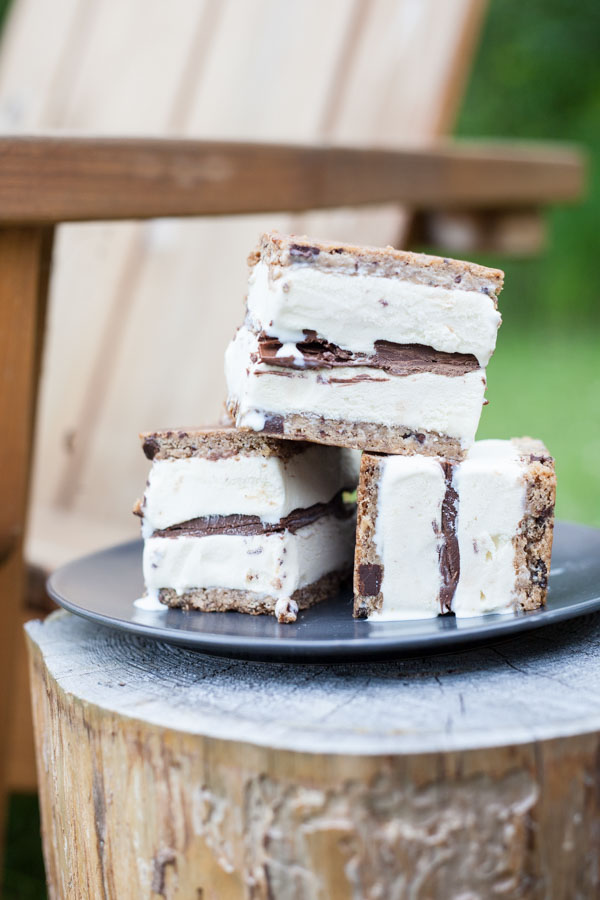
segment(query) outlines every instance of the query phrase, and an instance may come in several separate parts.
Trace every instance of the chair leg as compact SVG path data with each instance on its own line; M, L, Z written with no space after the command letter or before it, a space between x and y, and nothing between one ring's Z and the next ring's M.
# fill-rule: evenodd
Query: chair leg
M18 627L25 590L25 571L23 559L23 543L36 405L53 239L53 228L49 226L0 228L0 548L0 600L2 615L0 634L0 732L5 737L0 742L0 857L3 849L6 805L6 780L9 730L12 696L11 686L16 653L22 651Z

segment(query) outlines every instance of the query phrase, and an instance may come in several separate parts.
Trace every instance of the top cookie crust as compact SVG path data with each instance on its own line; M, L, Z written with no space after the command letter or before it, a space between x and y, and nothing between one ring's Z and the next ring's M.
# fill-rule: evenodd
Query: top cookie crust
M503 285L504 273L500 270L489 268L468 262L398 250L392 247L378 248L317 240L305 236L283 235L276 232L267 232L261 236L258 247L249 255L248 262L251 267L261 260L272 268L303 264L312 266L321 270L351 275L360 274L400 279L430 286L481 292L492 298L496 302Z
M545 476L555 478L554 472L555 462L545 445L541 440L525 436L509 439L519 456L520 461L525 469L541 473ZM393 454L386 454L375 451L364 451L361 460L361 474L363 465L374 470L377 466L377 462ZM448 462L444 457L436 457L442 462ZM460 466L460 462L452 460L453 464Z
M149 460L198 457L214 460L240 455L260 455L266 458L273 456L286 460L312 446L308 442L283 440L275 437L239 430L232 426L217 425L168 429L140 433L143 451Z
M554 460L543 442L540 440L525 436L518 438L511 438L511 442L515 447L522 461L527 464L538 463L551 468L554 468Z

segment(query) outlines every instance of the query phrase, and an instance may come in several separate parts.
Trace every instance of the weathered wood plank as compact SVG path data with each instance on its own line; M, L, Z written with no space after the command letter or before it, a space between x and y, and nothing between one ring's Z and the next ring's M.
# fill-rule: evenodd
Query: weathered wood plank
M44 228L2 228L0 232L0 420L2 427L0 470L0 591L3 627L0 631L0 679L5 688L0 693L0 732L7 734L13 693L13 664L18 633L19 616L25 584L25 572L22 552L33 437L33 420L36 402L42 339L52 242L52 230ZM0 804L4 803L8 742L0 741ZM3 824L3 809L0 809L0 831Z
M354 55L335 114L335 126L330 136L340 144L354 142L358 132L370 137L375 146L391 148L401 146L423 147L434 137L448 133L457 111L462 84L471 64L476 32L484 6L480 0L455 0L451 5L435 0L420 0L416 3L393 0L362 1L366 9Z
M0 131L10 134L61 131L101 134L184 134L182 124L189 91L193 95L202 73L202 39L210 50L212 37L208 12L222 8L221 0L198 0L173 6L158 0L130 0L125 4L79 0L59 0L43 10L35 0L19 0L11 5L0 54ZM121 307L117 331L120 335L128 322L128 304L121 293L136 247L144 243L148 226L123 222L68 226L60 228L57 243L58 275L52 297L38 430L38 477L27 531L38 538L32 542L36 560L54 567L59 561L98 544L107 544L126 536L129 519L127 513L109 526L89 496L85 522L79 509L69 521L55 504L50 521L48 498L55 498L58 475L71 461L70 449L82 434L75 413L89 400L94 408L102 407L103 392L92 393L87 366L98 367L96 336L107 329L115 306ZM14 697L8 772L9 788L26 789L36 785L32 761L30 707L26 680L17 680ZM17 642L17 651L25 655L24 643ZM116 337L114 333L111 348L114 354Z
M0 222L43 222L128 219L179 216L221 215L314 209L392 202L418 207L484 208L535 205L576 199L582 190L583 166L580 152L571 148L528 145L521 146L449 145L426 150L379 150L177 140L172 139L0 138Z

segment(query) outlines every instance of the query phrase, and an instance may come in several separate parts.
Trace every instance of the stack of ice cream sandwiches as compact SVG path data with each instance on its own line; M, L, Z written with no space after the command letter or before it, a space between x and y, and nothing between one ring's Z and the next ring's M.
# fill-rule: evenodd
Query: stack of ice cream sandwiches
M227 409L233 423L227 427L167 430L143 434L143 447L152 464L144 498L134 511L143 518L144 572L147 595L167 605L207 611L220 610L275 614L280 622L294 621L298 611L337 594L344 579L354 572L354 615L358 618L403 620L449 614L466 616L534 609L545 604L551 555L555 492L554 462L541 442L529 438L475 442L486 386L486 366L494 351L501 318L496 305L504 273L474 264L394 250L352 246L268 233L251 256L245 320L226 352ZM358 483L357 508L347 499Z

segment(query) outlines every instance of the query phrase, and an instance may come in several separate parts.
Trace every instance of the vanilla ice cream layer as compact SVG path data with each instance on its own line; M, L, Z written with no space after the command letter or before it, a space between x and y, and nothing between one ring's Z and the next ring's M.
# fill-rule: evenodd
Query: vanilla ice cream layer
M277 598L289 597L297 590L315 582L325 574L349 568L352 564L355 526L354 518L340 519L333 516L325 516L293 533L286 531L247 536L238 535L180 536L175 538L151 537L144 543L143 568L147 596L157 599L160 588L171 588L180 595L195 588L220 588L244 590Z
M254 328L287 343L294 344L305 339L304 329L314 330L321 338L356 353L373 353L376 340L384 340L402 344L421 344L443 352L473 354L484 368L494 351L501 318L493 298L482 292L445 288L359 273L354 275L326 272L305 264L270 269L260 260L250 272L247 306Z
M383 472L380 478L378 490L378 509L375 534L375 546L383 567L382 585L383 603L381 610L370 615L370 620L416 619L436 617L440 612L439 596L441 584L439 556L442 504L446 490L444 473L437 459L415 456L409 457L389 456L382 464Z
M523 465L512 441L487 440L477 442L469 452L465 461L455 468L453 482L459 497L458 506L457 531L460 553L460 576L452 604L456 616L472 616L488 613L513 612L515 596L515 547L513 541L525 514L526 490Z
M154 532L195 518L216 515L255 515L268 524L276 522L294 510L329 501L342 489L352 487L354 479L339 449L334 447L313 446L284 460L274 456L240 455L214 460L196 457L157 460L152 465L146 487L142 531L143 537L148 537Z
M426 372L403 376L390 375L382 370L368 367L337 367L333 370L308 370L286 369L253 361L252 356L257 353L257 335L243 327L228 347L225 359L225 369L230 403L234 402L238 407L237 425L260 431L264 428L265 415L310 414L333 420L402 426L415 431L430 431L459 440L462 447L467 448L472 444L479 421L484 400L485 378L483 370L477 370L458 376L445 376Z

